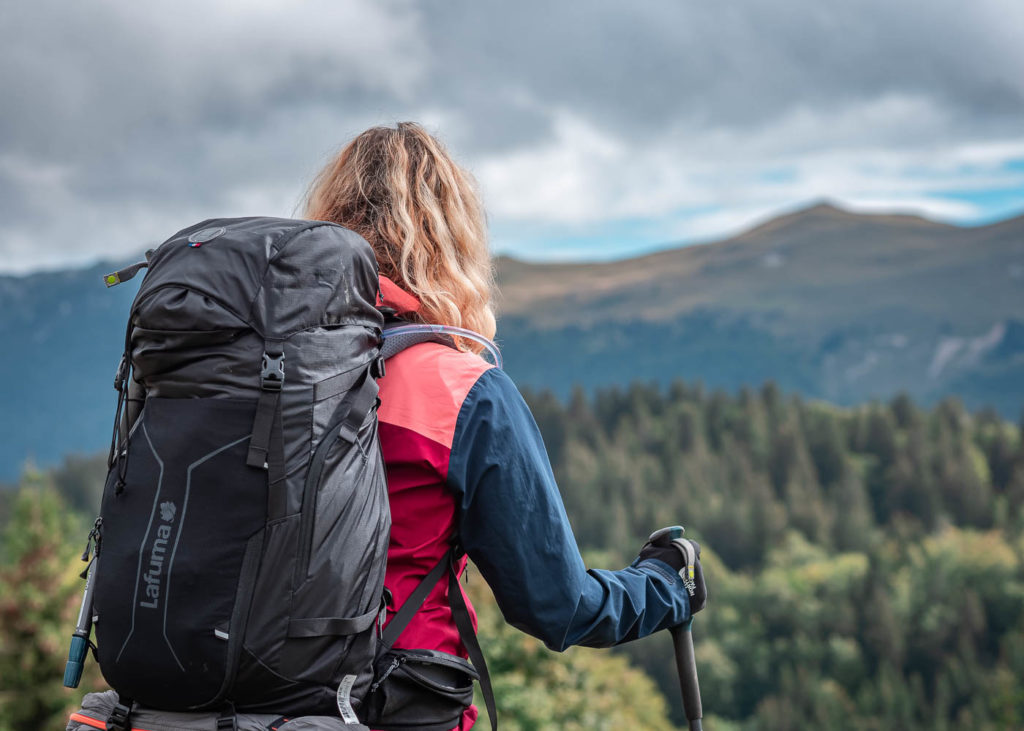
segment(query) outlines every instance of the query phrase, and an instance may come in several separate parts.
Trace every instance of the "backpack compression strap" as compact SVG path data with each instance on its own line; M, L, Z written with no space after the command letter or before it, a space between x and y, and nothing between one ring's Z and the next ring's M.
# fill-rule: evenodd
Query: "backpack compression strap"
M131 279L135 277L141 269L148 267L154 250L151 249L146 252L144 260L103 276L104 284L109 288Z
M464 554L458 546L449 549L440 560L420 582L381 634L381 642L384 652L388 651L406 628L429 594L447 573L448 577L448 600L460 638L478 675L491 725L492 731L497 731L497 709L486 661L474 630L471 617L460 587L456 567L457 560Z

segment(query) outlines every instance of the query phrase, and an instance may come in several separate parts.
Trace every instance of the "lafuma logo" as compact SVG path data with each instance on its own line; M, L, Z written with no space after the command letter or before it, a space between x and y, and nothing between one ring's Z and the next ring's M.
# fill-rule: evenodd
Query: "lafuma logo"
M173 502L166 501L159 504L161 522L157 528L155 537L149 555L149 563L143 578L145 585L144 597L138 605L144 608L158 608L164 572L163 567L166 556L168 542L172 533L172 527L176 514L177 508Z

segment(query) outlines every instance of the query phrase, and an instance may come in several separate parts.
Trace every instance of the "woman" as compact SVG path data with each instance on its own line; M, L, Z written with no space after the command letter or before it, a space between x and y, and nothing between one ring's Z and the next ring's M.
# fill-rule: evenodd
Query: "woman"
M690 598L677 573L683 566L679 550L645 546L635 565L620 571L587 570L579 555L537 426L510 378L478 355L481 345L469 339L456 339L457 350L437 342L415 345L390 359L380 385L380 437L388 474L392 519L386 585L391 595L388 622L456 541L480 569L507 621L559 651L573 645L610 646L686 621L691 611ZM492 339L495 333L492 269L483 208L470 175L453 162L440 142L415 123L404 122L395 128L375 127L357 136L318 175L308 195L306 218L336 222L361 234L373 246L381 273L381 304L406 321L462 327ZM448 598L449 583L439 581L395 642L395 648L428 649L467 657ZM466 708L458 728L469 729L478 715L474 706ZM691 610L703 607L702 580ZM460 574L467 564L464 557L456 565Z

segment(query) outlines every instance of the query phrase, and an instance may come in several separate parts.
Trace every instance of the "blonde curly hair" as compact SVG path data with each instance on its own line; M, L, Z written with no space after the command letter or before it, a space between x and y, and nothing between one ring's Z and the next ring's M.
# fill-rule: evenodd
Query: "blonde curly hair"
M356 231L372 245L382 274L421 300L415 317L423 322L464 327L492 339L496 329L493 301L494 287L493 266L488 246L485 214L473 177L453 161L442 143L415 122L401 122L395 127L374 126L354 138L319 172L306 195L306 218L334 222ZM478 352L482 346L462 338L458 344L461 349Z

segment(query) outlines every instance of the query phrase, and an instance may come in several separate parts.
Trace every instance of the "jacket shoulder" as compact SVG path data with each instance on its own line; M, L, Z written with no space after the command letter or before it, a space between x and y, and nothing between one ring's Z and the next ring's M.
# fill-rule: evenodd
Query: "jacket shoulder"
M409 429L450 448L453 440L456 424L463 402L482 374L494 367L478 355L460 351L438 343L421 343L398 353L386 362L386 376L379 380L381 405L378 414L381 422Z

